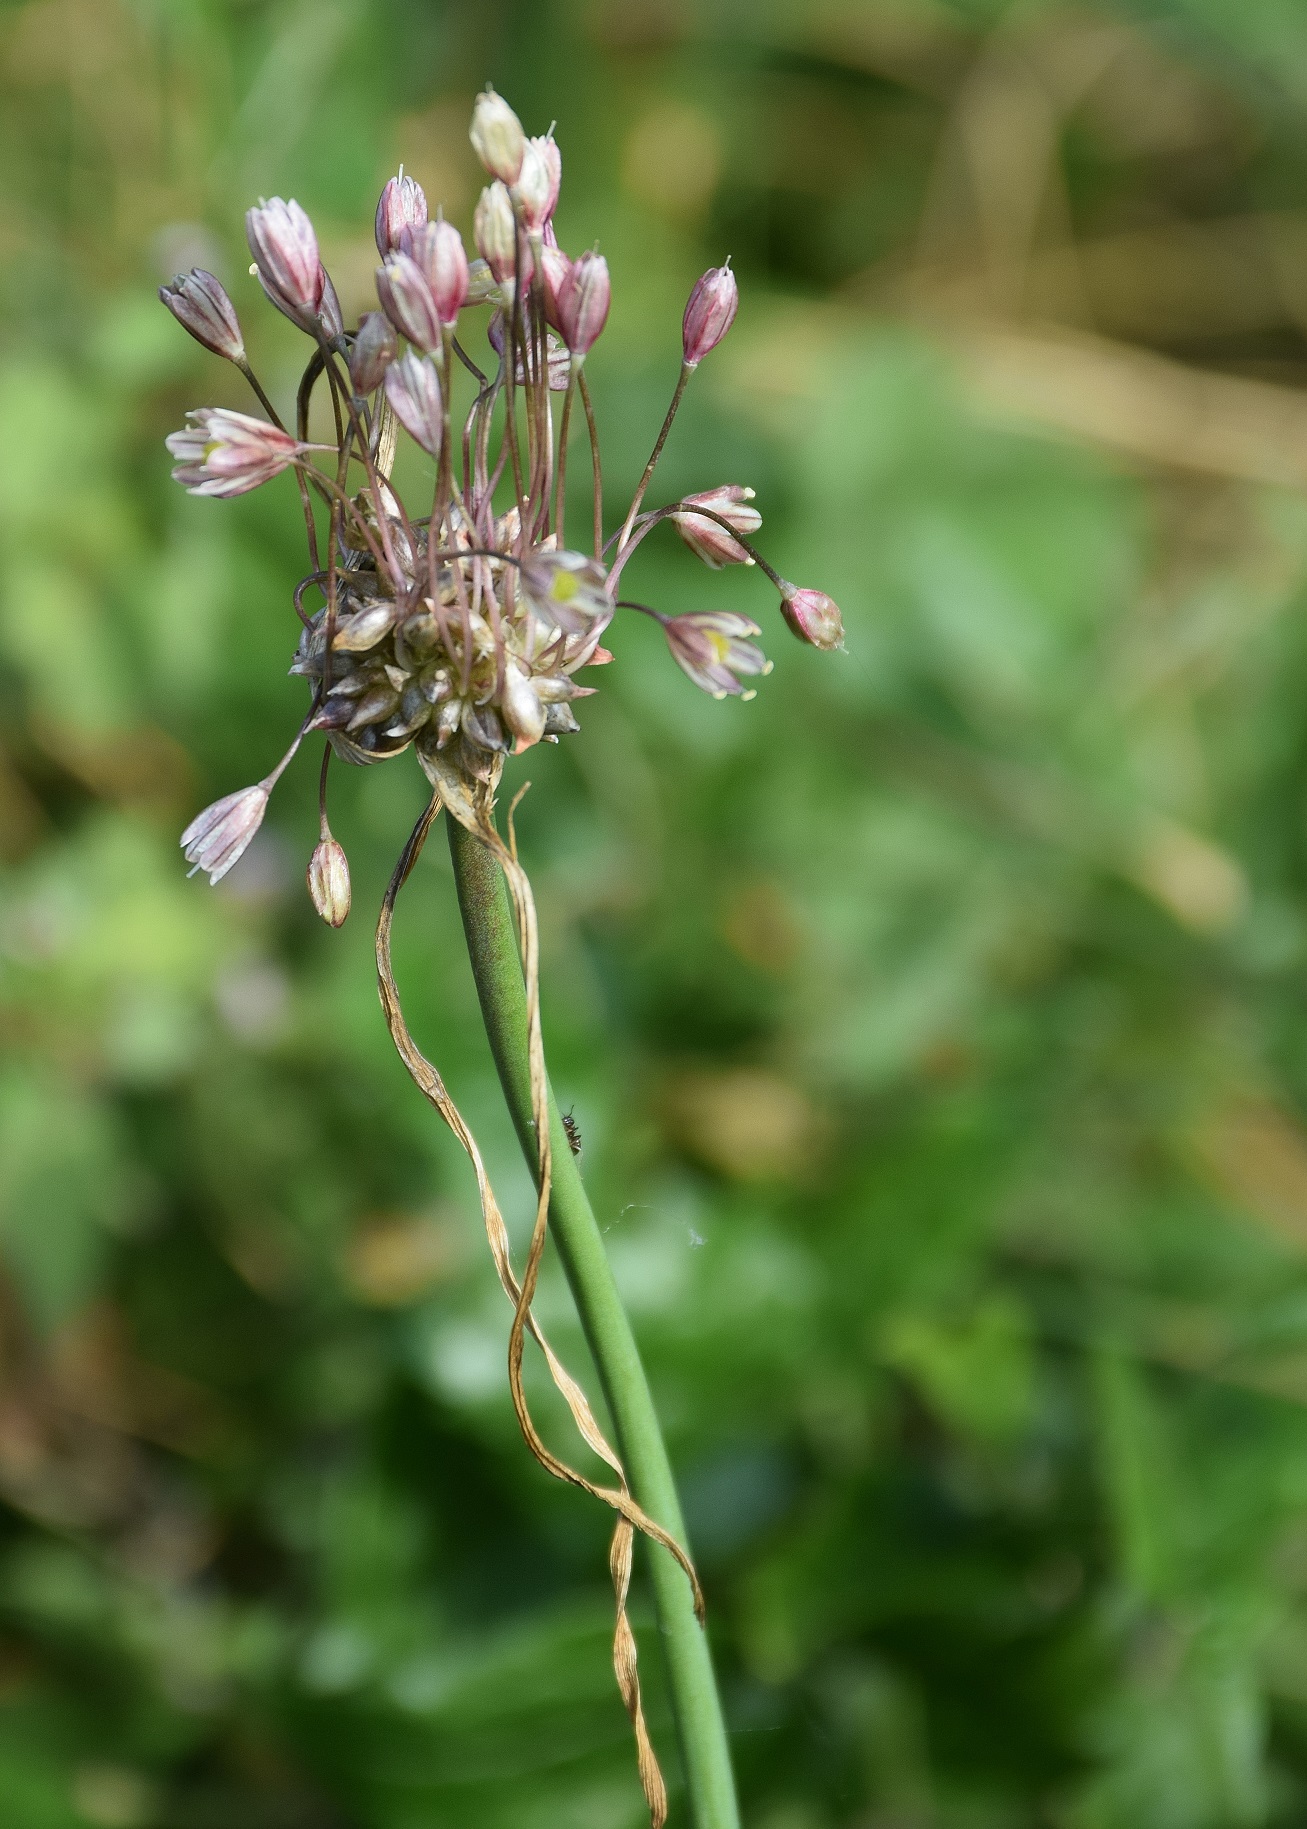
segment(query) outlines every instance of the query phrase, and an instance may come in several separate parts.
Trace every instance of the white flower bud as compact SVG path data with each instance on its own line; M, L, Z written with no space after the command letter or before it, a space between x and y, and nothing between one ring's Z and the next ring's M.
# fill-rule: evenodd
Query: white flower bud
M351 888L349 868L345 852L335 839L329 836L322 839L313 851L307 872L307 883L313 904L319 916L333 928L339 928L348 916L351 904Z

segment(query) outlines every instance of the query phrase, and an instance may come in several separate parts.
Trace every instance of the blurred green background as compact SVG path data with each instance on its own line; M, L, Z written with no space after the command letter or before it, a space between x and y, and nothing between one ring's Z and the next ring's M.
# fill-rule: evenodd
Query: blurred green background
M268 386L289 399L301 345L246 278L240 214L258 194L299 197L350 311L367 302L374 195L401 158L466 231L478 182L464 131L487 77L564 150L562 241L610 259L615 310L589 368L605 431L612 510L637 476L676 372L680 305L695 275L730 253L743 286L738 326L693 386L653 499L736 480L755 486L774 563L843 604L848 655L801 650L756 573L710 578L673 538L649 541L629 579L662 606L755 612L777 666L754 704L712 704L670 665L653 625L623 626L580 737L532 757L519 830L541 904L552 1068L654 1379L705 1580L748 1822L755 1829L1209 1829L1307 1821L1307 22L1296 0L994 5L991 0L12 0L0 10L0 289L0 1821L17 1829L633 1829L645 1819L610 1661L604 1513L540 1473L519 1442L504 1386L508 1310L489 1270L468 1170L391 1055L374 992L370 919L425 789L413 760L334 776L334 824L354 863L356 912L339 935L314 921L301 873L316 832L311 758L282 783L265 834L218 892L185 877L175 837L199 806L262 775L302 716L302 686L287 679L303 530L289 479L231 505L189 499L170 483L162 439L195 404L244 404L236 377L189 342L153 298L157 282L198 261L227 276ZM471 1117L520 1237L530 1200L478 1025L443 846L434 842L399 906L395 961L415 1029ZM654 1731L675 1762L644 1592L637 1597ZM562 1283L547 1279L541 1311L572 1364L586 1364Z

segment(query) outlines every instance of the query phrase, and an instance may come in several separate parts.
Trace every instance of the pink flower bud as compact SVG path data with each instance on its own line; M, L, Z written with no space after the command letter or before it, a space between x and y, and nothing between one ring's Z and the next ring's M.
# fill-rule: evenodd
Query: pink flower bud
M433 362L409 350L386 370L384 383L387 398L397 418L418 444L433 457L439 454L442 436L442 402L439 375Z
M819 649L827 651L842 648L844 641L844 629L839 607L829 595L816 589L801 589L789 584L782 584L782 613L787 624L798 638Z
M247 238L261 284L272 302L302 328L314 331L326 283L314 231L306 212L295 202L275 198L246 212Z
M693 368L722 341L733 323L738 306L738 289L735 277L728 266L709 270L696 284L688 301L683 320L684 364Z
M516 183L522 166L526 143L521 123L510 105L488 86L478 97L475 105L469 135L473 147L486 170L506 186Z
M343 849L335 839L329 836L320 841L313 851L307 871L308 888L315 909L321 918L334 929L342 926L351 909L351 883L347 858Z
M194 495L229 497L243 493L274 477L296 460L301 447L290 435L267 422L228 409L214 408L197 410L187 415L192 425L167 437L166 446L177 462L172 476Z
M560 332L575 360L582 361L601 333L607 320L611 299L611 286L606 260L596 253L587 252L571 265L558 290L557 305Z
M190 335L213 353L237 363L243 362L245 357L243 339L235 309L222 284L212 273L196 268L187 275L179 275L169 284L159 288L159 297Z
M380 384L387 368L396 356L397 346L394 332L386 317L380 312L369 312L362 317L350 351L349 370L354 391L357 396L370 395Z
M503 284L513 280L516 269L517 243L517 227L508 190L502 182L497 182L483 189L474 214L474 236L478 249L496 280ZM529 272L523 276L523 286L529 284Z
M412 234L409 252L425 276L431 292L439 322L446 327L453 327L468 294L469 265L461 236L453 224L441 217Z
M428 353L441 345L441 327L434 297L425 274L416 261L406 253L390 255L376 274L378 296L388 318L407 340Z
M519 175L513 187L513 197L521 211L524 225L529 232L540 233L552 215L557 203L561 181L561 154L551 135L527 139Z
M541 272L546 322L556 330L561 329L558 311L558 299L560 290L572 266L570 258L559 248L546 242L541 250Z
M191 876L200 871L208 873L211 886L217 883L241 857L261 825L270 795L270 784L265 782L224 797L206 808L187 826L180 839L186 861L192 865Z
M670 517L687 546L712 569L720 569L728 564L754 564L754 559L719 522L702 515L678 512ZM755 497L752 489L737 485L728 485L682 498L689 504L698 504L724 519L741 534L751 535L761 527L761 513L747 505Z
M428 219L427 201L421 186L413 178L403 176L402 167L399 175L388 180L382 191L375 217L375 237L378 250L383 259L393 252L406 251L405 240L407 233L426 224Z
M754 697L754 692L745 690L741 678L770 673L771 664L749 638L760 634L759 627L745 617L729 612L702 612L660 618L674 659L695 684L718 700L730 696Z

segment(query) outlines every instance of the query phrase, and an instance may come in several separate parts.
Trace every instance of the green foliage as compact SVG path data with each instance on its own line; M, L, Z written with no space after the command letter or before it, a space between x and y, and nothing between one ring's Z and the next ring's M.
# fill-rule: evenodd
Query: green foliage
M747 1815L761 1829L1224 1829L1300 1823L1307 1801L1307 1156L1304 509L1241 420L1227 446L1114 459L993 407L962 326L1059 315L1035 221L1084 245L1099 332L1275 389L1288 444L1305 363L1300 301L1260 304L1263 270L1199 251L1172 315L1109 291L1094 261L1115 236L1255 222L1292 266L1302 173L1304 23L1293 6L876 5L534 8L29 0L4 12L0 537L0 1819L24 1829L636 1828L643 1811L609 1659L604 1517L539 1473L516 1436L503 1373L509 1314L489 1269L466 1167L391 1055L375 999L369 918L425 792L411 759L334 781L334 823L354 866L355 913L339 935L316 924L300 879L316 831L312 764L286 778L259 843L218 892L184 877L175 835L200 805L263 774L302 714L289 664L301 526L289 478L233 505L189 500L170 485L161 441L189 405L244 400L150 299L173 266L208 260L230 275L258 369L282 398L294 384L295 338L244 282L239 213L254 194L298 194L353 309L366 298L372 197L401 157L467 228L476 181L461 135L472 94L489 74L535 129L559 120L567 246L600 237L614 273L614 318L590 363L616 503L638 474L675 373L680 302L701 267L734 252L745 298L736 330L695 382L657 489L753 483L778 569L840 599L849 653L819 656L790 641L756 572L723 575L713 598L757 615L777 666L753 704L711 704L669 663L652 624L623 625L580 737L532 757L518 829L541 905L550 1060L663 1409L705 1580ZM394 959L412 1022L479 1134L520 1238L530 1202L478 1022L443 850L434 843L399 903ZM1043 120L1030 96L1055 96L1050 171L1028 211L1023 158L984 164L984 123ZM630 584L667 609L706 607L704 576L671 536L643 547ZM551 1271L539 1306L569 1364L587 1367L563 1283ZM1025 318L993 261L1027 223ZM641 1632L653 1728L673 1765L654 1636ZM961 195L986 199L989 242L948 229ZM953 301L942 327L903 278L910 271Z

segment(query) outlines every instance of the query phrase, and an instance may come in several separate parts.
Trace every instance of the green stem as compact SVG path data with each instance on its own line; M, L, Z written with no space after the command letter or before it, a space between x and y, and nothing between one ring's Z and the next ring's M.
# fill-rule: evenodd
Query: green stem
M602 1239L551 1090L549 1101L553 1172L549 1217L551 1229L604 1389L633 1496L652 1518L685 1544L685 1531L674 1480L638 1348L605 1252ZM450 816L446 821L460 907L483 1018L507 1102L528 1166L536 1170L536 1152L527 1057L527 1002L505 880L497 862L481 842ZM653 1589L694 1829L738 1829L739 1819L727 1739L706 1635L695 1617L689 1582L668 1551L648 1545Z

